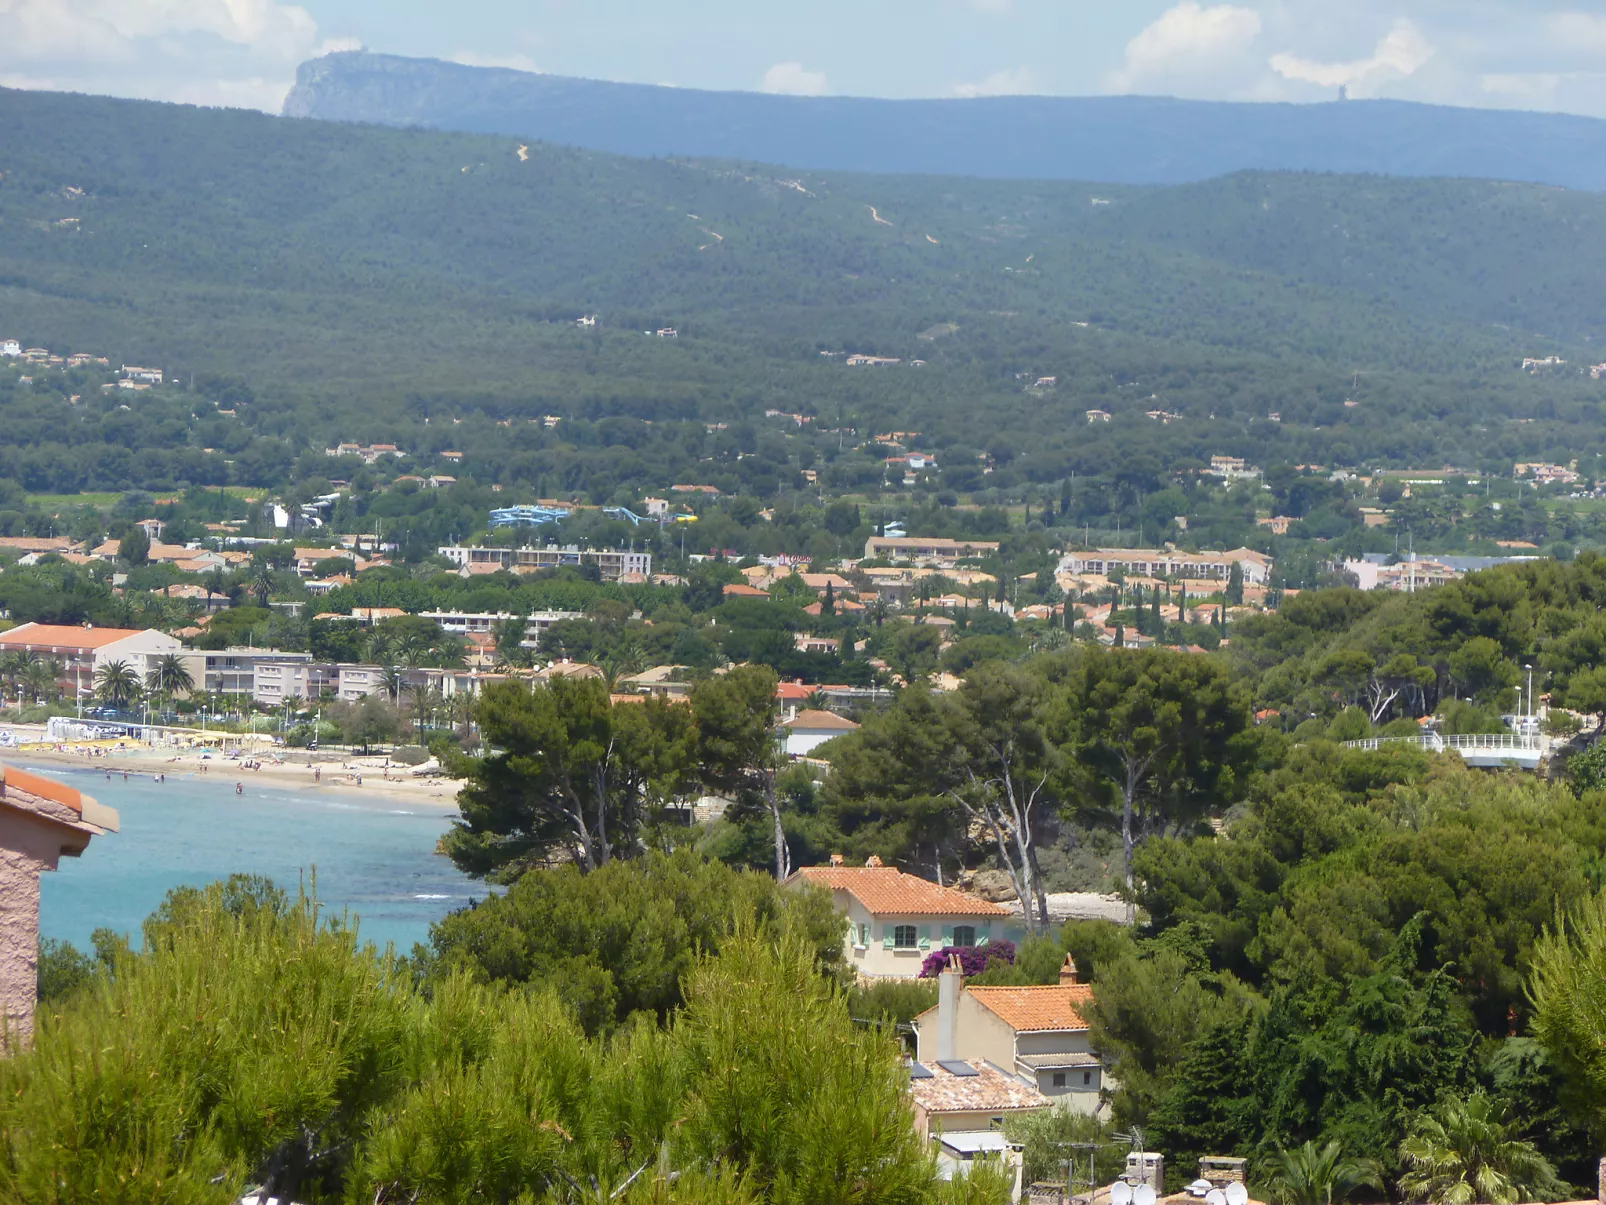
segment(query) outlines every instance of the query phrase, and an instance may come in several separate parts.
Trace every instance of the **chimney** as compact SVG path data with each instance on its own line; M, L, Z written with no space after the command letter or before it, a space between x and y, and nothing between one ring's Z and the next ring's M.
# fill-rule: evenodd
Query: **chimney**
M963 978L957 957L951 955L944 969L939 975L936 1057L939 1062L957 1059L957 1038L959 997Z
M870 855L865 862L865 868L879 868L883 866L882 860L876 855Z
M1079 976L1077 967L1072 956L1068 952L1064 963L1059 973L1059 981L1061 986L1079 984Z
M829 863L833 867L843 867L845 864L845 859L843 855L839 853L834 853L830 855Z

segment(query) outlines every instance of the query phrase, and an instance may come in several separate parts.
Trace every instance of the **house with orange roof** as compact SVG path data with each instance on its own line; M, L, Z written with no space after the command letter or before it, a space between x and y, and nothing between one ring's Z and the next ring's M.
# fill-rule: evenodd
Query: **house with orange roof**
M0 654L27 652L44 659L57 661L62 667L61 684L68 690L88 694L93 691L95 675L103 666L121 661L145 679L162 656L184 652L179 639L153 629L144 630L27 623L0 633Z
M964 1019L962 974L957 959L952 959L937 979L938 1003L919 1018L927 1022L927 1031L922 1031L917 1059L911 1062L909 1091L918 1135L944 1147L936 1152L940 1161L964 1163L990 1147L965 1139L994 1138L1002 1120L1010 1115L1048 1109L1054 1102L1039 1089L1031 1077L1017 1074L1011 1064L998 1062L980 1053L967 1053L959 1036ZM995 1142L989 1149L996 1154L1004 1154Z
M756 587L744 584L728 584L723 587L723 597L746 597L767 599L771 596L765 591Z
M1056 985L985 986L959 985L948 1013L944 1012L943 984L939 984L939 1004L914 1018L919 1058L924 1063L947 1057L994 1064L1028 1085L1079 1113L1100 1113L1102 1091L1106 1086L1105 1066L1091 1047L1086 1013L1093 1001L1093 986L1080 982L1074 960L1068 955Z
M25 554L62 554L82 551L82 545L64 537L26 537L9 536L0 538L0 548Z
M829 711L812 709L789 709L790 713L779 725L785 734L784 745L786 753L793 757L806 757L826 741L858 729L859 725L853 721ZM834 650L836 642L830 642L830 648Z
M790 704L797 705L805 702L811 698L819 688L817 686L805 684L799 679L793 682L782 681L777 683L776 692L776 697L783 705Z
M1007 908L885 865L873 855L863 867L849 867L835 854L830 865L801 868L787 880L787 885L815 884L831 891L837 909L848 917L849 925L845 943L848 964L863 978L918 978L926 954L955 945L980 945L996 940L1019 940L1023 933L1020 922Z
M75 789L40 775L0 764L0 920L0 1049L6 1054L31 1045L36 997L39 942L40 874L56 870L61 857L81 856L93 837L119 830L118 812Z

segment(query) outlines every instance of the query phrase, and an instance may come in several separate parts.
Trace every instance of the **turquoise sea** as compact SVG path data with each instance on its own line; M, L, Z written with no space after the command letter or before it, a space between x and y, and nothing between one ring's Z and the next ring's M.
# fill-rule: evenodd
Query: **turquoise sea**
M234 794L235 778L172 777L160 785L148 776L114 770L108 782L103 765L79 770L52 764L35 767L119 810L121 832L94 839L81 859L62 858L59 871L42 876L41 935L71 941L86 950L93 929L107 927L138 936L139 926L174 885L202 885L236 872L264 873L292 892L316 870L317 894L327 910L356 914L362 937L410 953L413 944L427 939L430 923L488 893L486 886L468 879L433 850L453 817L439 808L367 796L358 791L253 788L247 777L244 796Z

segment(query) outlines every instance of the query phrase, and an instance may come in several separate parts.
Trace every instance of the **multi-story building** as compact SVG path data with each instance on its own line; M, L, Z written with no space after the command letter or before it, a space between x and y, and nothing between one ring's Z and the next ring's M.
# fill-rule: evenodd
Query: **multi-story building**
M515 572L535 572L543 569L596 565L603 580L646 579L652 573L652 557L650 553L615 549L583 549L576 545L511 548L456 546L438 548L438 552L466 574L478 571L505 569Z
M25 623L0 634L0 654L24 652L60 663L62 672L58 681L67 691L86 697L93 693L96 673L108 665L121 662L145 680L163 656L184 652L180 640L159 631Z
M874 856L862 867L847 867L837 855L828 866L807 867L796 871L787 883L811 883L831 890L837 910L845 914L849 922L845 939L846 964L861 978L918 978L926 954L953 946L974 946L998 939L1019 940L1024 932L1018 919L1002 906L882 865Z
M1060 561L1058 572L1074 575L1141 577L1222 582L1228 581L1233 564L1240 565L1245 584L1263 585L1269 576L1273 561L1264 554L1245 548L1224 552L1183 552L1173 549L1115 549L1103 548L1071 553Z
M980 558L997 553L1000 546L997 542L957 540L932 537L872 536L866 541L865 554L866 559L883 558L949 568L957 567L960 561Z
M268 707L279 706L292 697L313 703L327 696L340 701L354 701L386 689L384 668L374 665L314 663L308 655L279 653L259 660L255 664L251 692L254 703Z
M271 649L229 648L188 654L187 659L200 662L200 674L191 671L198 688L210 693L256 698L257 667L266 663L278 665L311 663L310 653L286 652Z
M568 611L541 611L518 617L509 612L487 613L473 613L449 611L421 612L422 617L436 621L445 632L465 636L490 636L498 624L514 618L524 619L526 626L526 634L522 644L533 649L538 643L541 632L559 622L585 618L584 612Z

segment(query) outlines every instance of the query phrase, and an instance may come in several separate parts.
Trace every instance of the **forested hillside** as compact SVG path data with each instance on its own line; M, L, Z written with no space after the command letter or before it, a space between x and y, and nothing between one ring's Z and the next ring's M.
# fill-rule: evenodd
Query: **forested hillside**
M1002 430L1016 446L1011 473L1043 483L1106 468L1112 448L1169 462L1224 452L1292 462L1489 464L1595 450L1606 387L1581 374L1603 315L1599 281L1606 198L1530 186L1309 176L1246 176L1172 189L809 174L733 163L627 159L500 138L366 128L95 98L2 91L0 99L0 325L24 342L162 365L181 379L226 376L245 382L265 405L239 416L249 430L274 408L310 443L436 412L729 420L777 407L848 425L923 430L938 447ZM902 357L898 367L859 370L822 351ZM1523 375L1521 357L1555 352L1570 362L1552 375ZM1163 428L1142 416L1157 407L1180 417ZM1113 412L1111 425L1087 426L1088 408ZM1041 376L1058 378L1049 391L1022 388ZM674 326L678 340L642 337Z

